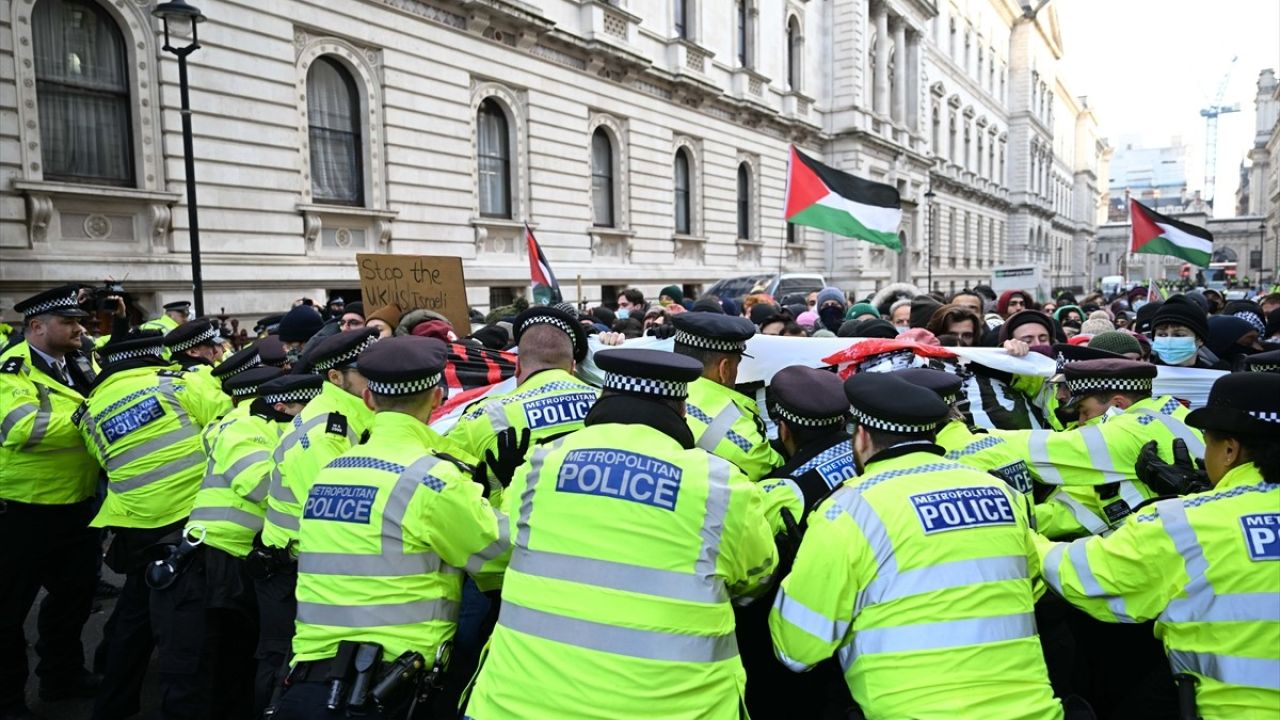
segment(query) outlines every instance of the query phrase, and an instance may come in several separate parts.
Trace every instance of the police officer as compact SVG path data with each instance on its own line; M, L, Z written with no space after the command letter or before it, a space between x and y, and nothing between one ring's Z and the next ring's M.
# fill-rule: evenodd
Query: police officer
M228 356L210 370L212 376L222 382L241 372L263 365L257 344L251 344Z
M536 305L517 315L513 328L518 350L516 372L517 387L514 391L486 398L467 408L459 422L446 436L461 446L470 459L483 460L488 452L496 451L498 432L514 427L518 432L527 428L534 443L580 429L588 411L597 398L597 390L573 376L575 364L585 358L587 350L586 336L580 323L563 311L550 307Z
M1153 619L1179 683L1183 717L1225 718L1272 717L1280 706L1280 574L1274 566L1280 561L1280 445L1273 440L1280 429L1280 376L1267 373L1234 373L1219 378L1212 387L1207 405L1188 414L1186 422L1204 432L1208 492L1164 500L1145 508L1109 536L1081 538L1069 543L1039 542L1045 580L1052 589L1074 605L1106 622L1133 623Z
M690 357L703 364L702 377L689 385L686 420L699 447L734 463L753 481L761 479L784 462L769 443L764 423L755 402L735 389L738 367L745 350L747 340L755 334L755 326L745 318L705 312L690 312L677 314L670 319L675 328L674 347L676 353Z
M628 717L640 712L649 717L739 719L744 676L736 647L731 599L746 600L764 590L778 560L758 489L732 464L697 447L694 436L682 416L689 387L702 373L702 363L664 351L619 349L596 353L595 362L605 373L603 394L586 418L586 428L535 449L504 495L504 511L512 518L512 553L504 580L500 615L470 698L467 716L478 718Z
M126 575L126 582L114 611L105 676L95 709L95 718L124 717L137 711L139 690L152 649L148 591L142 575L150 547L179 535L203 476L205 461L199 433L206 424L230 409L230 399L219 391L212 391L204 383L190 383L182 372L162 358L164 338L158 333L145 332L130 336L116 336L102 350L105 362L94 388L77 414L84 444L107 473L107 495L92 525L111 529L115 537L105 559L111 568Z
M254 380L247 382L234 380L240 375L263 367L261 363L255 347L251 346L233 354L211 371L210 375L217 383L222 392L230 397L234 408L224 416L209 423L202 432L202 446L207 456L211 454L214 440L217 434L226 424L249 414L250 406L260 384L281 373L255 373L251 376Z
M994 474L1004 480L1011 488L1024 495L1030 501L1033 489L1033 480L1025 461L1008 447L1004 439L984 433L976 433L967 426L957 406L964 382L958 375L931 368L904 368L893 373L913 384L931 390L951 409L948 419L937 432L935 442L945 450L947 459Z
M1160 457L1167 462L1173 459L1173 439L1182 439L1192 456L1201 457L1204 446L1200 433L1183 423L1188 411L1177 399L1167 395L1152 396L1152 385L1158 371L1153 364L1124 359L1107 359L1073 362L1062 368L1072 407L1076 408L1082 426L1063 432L1040 430L992 432L1008 441L1008 446L1024 458L1039 481L1056 486L1084 486L1093 492L1054 493L1036 509L1037 528L1051 538L1064 538L1104 532L1118 526L1140 503L1160 493L1178 493L1179 489L1154 489L1138 478L1135 467L1145 444L1156 440Z
M768 489L774 479L785 479L801 493L803 511L812 508L846 480L856 475L848 433L849 407L843 395L842 382L836 374L827 370L796 365L783 368L772 377L766 395L766 404L771 418L778 428L778 438L787 455L786 463L768 474L764 486ZM795 519L798 523L802 518L798 514Z
M975 713L992 717L1062 718L1062 711L1050 688L1034 622L1032 580L1038 570L1029 521L1017 494L988 474L945 460L934 436L950 410L936 395L893 374L857 373L844 384L855 424L852 445L861 472L813 511L791 573L784 579L769 619L776 654L792 671L803 671L836 652L852 694L868 717L949 717Z
M40 696L47 700L92 695L97 681L84 670L80 634L90 610L95 586L99 533L87 527L94 513L93 498L99 466L86 449L72 418L92 383L72 357L80 350L85 331L79 321L88 315L77 305L77 285L67 285L40 293L14 305L23 315L24 339L0 354L0 549L0 659L0 718L21 717L25 713L24 690L28 672L23 623L41 586L47 590L38 619Z
M289 555L294 551L302 505L316 475L328 462L358 443L372 422L373 414L362 398L366 382L356 363L361 352L377 340L377 331L363 329L336 333L317 344L300 361L307 368L327 379L320 393L293 421L290 430L282 435L272 454L273 467L261 542L274 553L276 571L255 584L259 609L259 642L256 655L259 661L256 689L259 705L265 706L284 669L294 629L296 573Z
M1258 353L1248 357L1245 360L1245 370L1252 372L1257 372L1280 373L1280 350L1272 350L1266 352Z
M176 301L163 305L164 313L156 318L146 322L139 326L139 331L156 331L166 334L176 329L182 324L188 321L191 301Z
M183 324L165 335L165 345L170 354L170 358L186 372L188 382L202 384L210 388L221 390L220 380L213 377L212 371L223 358L225 351L218 329L206 319L197 319Z
M367 384L363 397L375 409L368 440L333 459L316 475L308 490L299 530L297 630L292 645L295 660L275 718L312 719L346 707L366 718L406 718L416 684L424 682L439 648L454 635L464 567L484 590L498 587L509 533L506 519L482 497L483 488L471 479L471 468L437 449L438 436L427 428L432 413L444 399L442 378L449 349L440 340L404 335L379 341L362 352L357 361ZM420 655L424 663L396 696L352 697L347 691L365 682L373 684L390 674L389 666L410 651Z

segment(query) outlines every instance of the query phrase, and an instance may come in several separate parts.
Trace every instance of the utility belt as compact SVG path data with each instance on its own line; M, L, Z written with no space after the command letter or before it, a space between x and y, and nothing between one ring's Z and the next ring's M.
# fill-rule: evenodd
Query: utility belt
M265 580L276 575L291 575L297 573L297 562L288 549L266 546L262 541L261 532L253 537L253 547L245 559L245 568L248 575L255 580Z
M206 528L201 525L192 525L160 540L152 549L160 556L146 565L144 577L146 584L153 589L163 590L173 585L181 574L188 568L197 557L206 536Z
M327 687L325 707L331 712L350 710L358 712L374 708L385 714L391 714L408 705L405 717L411 719L419 705L425 707L432 696L441 689L451 653L451 641L445 640L438 648L431 666L420 652L408 650L389 663L382 660L383 649L380 644L349 641L340 641L336 656L325 660L301 662L294 665L284 682L285 689L299 683L321 683ZM270 706L263 716L269 718L276 710Z

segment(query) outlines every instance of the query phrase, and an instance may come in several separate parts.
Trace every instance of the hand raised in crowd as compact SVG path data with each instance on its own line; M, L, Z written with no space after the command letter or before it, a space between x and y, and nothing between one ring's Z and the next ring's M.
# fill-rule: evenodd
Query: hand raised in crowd
M1167 463L1160 458L1156 441L1150 441L1143 446L1135 466L1136 476L1143 482L1160 495L1182 495L1201 492L1211 489L1208 477L1201 464L1191 457L1187 444L1184 440L1178 438L1173 441L1173 463Z
M622 344L626 338L623 333L615 332L604 332L597 335L597 337L601 344L608 346L617 346Z
M503 488L509 485L517 468L522 464L530 444L530 431L527 427L521 429L518 441L515 427L509 427L497 434L497 453L486 451L485 456L485 463Z
M1008 339L1002 345L1003 349L1011 356L1016 357L1024 357L1030 352L1030 346L1026 343L1016 339Z

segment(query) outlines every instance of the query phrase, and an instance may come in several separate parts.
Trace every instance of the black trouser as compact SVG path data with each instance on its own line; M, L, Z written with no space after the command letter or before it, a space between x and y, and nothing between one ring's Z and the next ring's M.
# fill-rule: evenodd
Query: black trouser
M185 519L164 527L151 529L113 528L114 536L105 561L111 569L125 574L125 582L108 624L112 635L104 640L107 644L104 676L94 708L93 720L112 720L129 717L139 712L141 689L154 646L150 617L150 588L145 584L144 573L148 549L182 527Z
M23 706L28 669L24 621L41 587L48 591L39 609L36 672L42 683L65 681L85 671L81 634L92 605L96 582L96 558L100 555L99 530L87 527L95 512L93 499L69 505L37 505L0 500L0 709Z
M185 720L219 719L244 720L254 717L254 650L256 642L257 610L252 586L240 560L220 550L206 546L197 550L170 587L151 591L150 615L159 654L159 676L161 696L161 717Z
M256 579L253 583L257 597L259 620L259 633L255 657L257 661L257 676L255 684L255 708L260 711L266 707L273 693L283 680L287 669L287 663L290 656L296 610L296 564L291 564L289 568L279 571L264 579Z

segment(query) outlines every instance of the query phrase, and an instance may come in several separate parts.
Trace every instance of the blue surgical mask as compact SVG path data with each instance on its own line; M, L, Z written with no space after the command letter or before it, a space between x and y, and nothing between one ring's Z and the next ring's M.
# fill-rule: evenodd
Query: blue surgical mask
M615 312L616 319L621 320L627 320L630 316L630 310L626 308L620 308Z
M1180 337L1167 336L1155 338L1152 343L1152 352L1168 365L1178 365L1184 362L1196 354L1197 350L1195 338L1184 336Z

